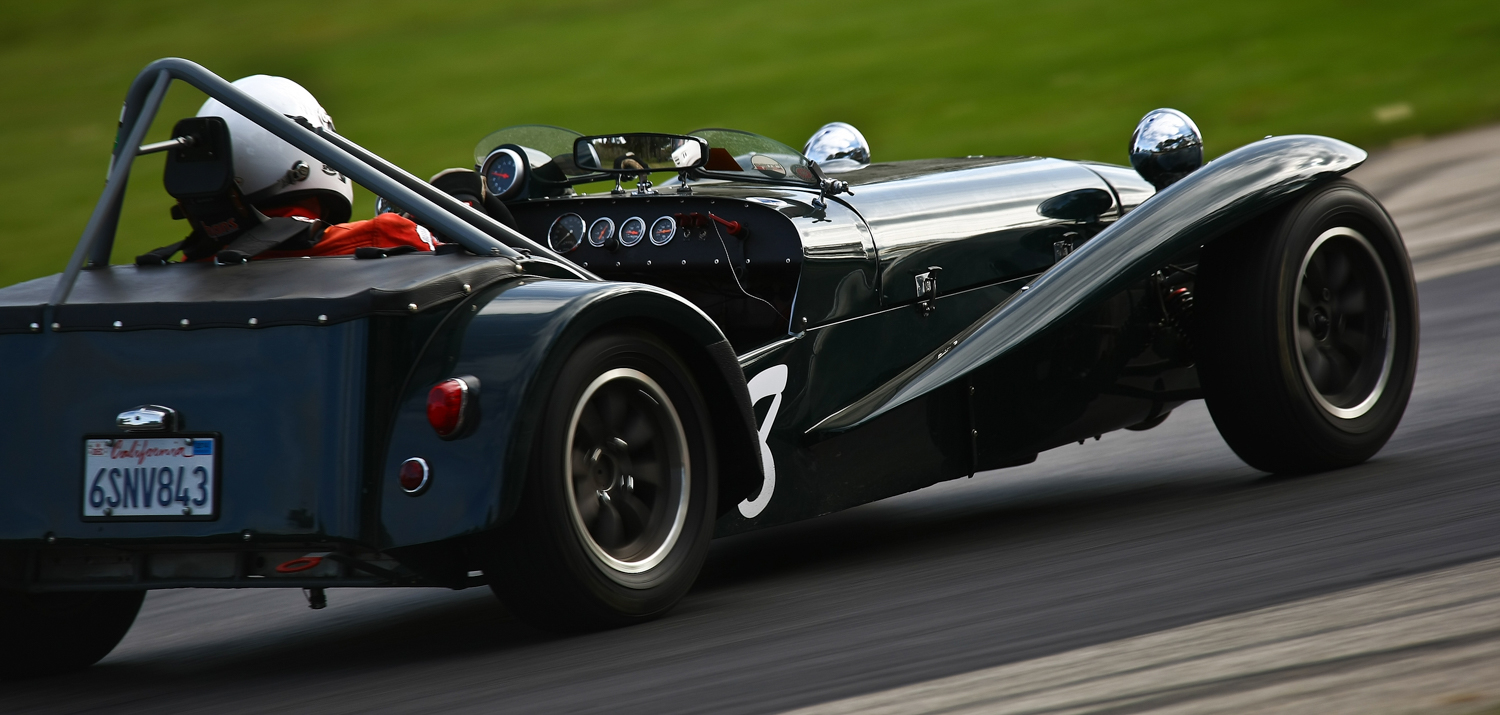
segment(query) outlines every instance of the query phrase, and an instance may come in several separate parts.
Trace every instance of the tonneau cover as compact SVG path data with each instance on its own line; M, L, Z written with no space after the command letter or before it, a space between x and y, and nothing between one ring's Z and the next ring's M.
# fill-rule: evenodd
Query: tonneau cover
M371 315L408 314L450 301L508 276L520 274L517 265L508 259L454 253L445 255L419 253L376 259L337 257L270 259L227 267L206 263L186 263L158 266L119 265L82 271L66 304L56 307L50 320L58 331L92 330L191 329L218 327L257 327L330 324ZM61 274L0 289L0 333L41 332L46 304Z

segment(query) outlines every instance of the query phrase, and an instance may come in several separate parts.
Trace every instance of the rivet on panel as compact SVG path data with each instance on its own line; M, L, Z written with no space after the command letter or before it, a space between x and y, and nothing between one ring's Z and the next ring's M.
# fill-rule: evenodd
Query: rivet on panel
M258 323L258 319L253 317L252 317L247 320L249 325L257 325Z
M465 294L469 294L472 290L471 285L466 283L467 284L463 284L462 289Z
M39 323L33 322L30 325L30 329L34 332L39 332L41 328Z
M190 320L185 318L180 320L180 325L184 327L186 327L190 325Z
M51 324L51 328L53 331L57 331L61 329L60 323L54 322Z
M320 314L318 317L318 323L328 323L328 316L325 314Z
M113 322L113 326L115 329L119 329L123 327L123 325L122 321L117 320Z
M411 312L418 312L418 305L414 303L408 304L407 309Z

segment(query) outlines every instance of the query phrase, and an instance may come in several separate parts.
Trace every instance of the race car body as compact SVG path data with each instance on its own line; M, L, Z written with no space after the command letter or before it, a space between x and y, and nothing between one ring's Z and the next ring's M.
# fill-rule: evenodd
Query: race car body
M125 633L147 588L307 587L316 607L331 586L490 586L521 616L558 631L630 623L662 615L691 585L711 538L804 519L955 478L1033 461L1039 452L1122 428L1150 429L1186 401L1205 398L1227 441L1253 466L1275 472L1309 472L1358 462L1377 452L1399 420L1411 388L1417 340L1411 273L1399 235L1377 203L1341 177L1366 157L1357 147L1319 136L1268 137L1202 166L1197 129L1179 113L1148 115L1134 138L1136 168L1016 155L870 163L867 145L830 155L816 137L805 152L737 130L587 136L540 125L505 128L479 141L473 165L422 182L331 131L282 117L194 63L163 59L145 69L129 95L109 182L67 271L0 290L0 360L10 417L0 437L7 458L0 509L0 621L60 644L43 655L8 650L0 660L19 673L63 670L94 663ZM125 181L167 84L184 80L382 197L381 208L408 216L443 240L434 250L331 257L109 264ZM211 139L183 134L168 153Z

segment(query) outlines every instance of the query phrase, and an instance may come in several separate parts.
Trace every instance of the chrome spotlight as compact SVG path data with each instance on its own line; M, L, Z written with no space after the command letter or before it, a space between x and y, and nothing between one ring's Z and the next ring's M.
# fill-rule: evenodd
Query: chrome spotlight
M1130 161L1138 174L1161 190L1202 166L1203 162L1203 145L1201 133L1191 119L1181 112L1174 109L1163 108L1151 111L1140 121L1132 136L1130 144Z
M839 122L827 123L813 134L804 146L803 154L817 163L825 172L832 173L857 169L869 164L871 160L869 144L860 132L850 124Z

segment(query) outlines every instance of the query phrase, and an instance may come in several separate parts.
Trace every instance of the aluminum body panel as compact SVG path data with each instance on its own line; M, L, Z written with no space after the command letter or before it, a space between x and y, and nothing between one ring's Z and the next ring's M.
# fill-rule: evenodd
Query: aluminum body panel
M104 542L170 538L179 542L239 541L247 529L258 539L356 539L360 536L361 450L366 388L367 320L317 327L289 326L260 329L159 330L0 335L0 360L12 377L6 382L7 404L27 406L27 418L8 420L0 434L0 450L11 460L0 476L0 540L39 543L49 532L61 542L86 539ZM143 404L164 405L183 416L182 430L221 434L220 505L216 521L176 521L82 522L84 434L129 436L114 424L118 413Z
M817 516L981 471L1027 463L1041 451L1162 416L1197 393L1197 378L1188 353L1168 349L1153 328L1162 322L1156 290L1146 281L1120 291L1066 322L1044 340L1002 358L995 368L937 388L846 431L819 431L812 428L850 402L879 394L904 371L951 346L955 338L1020 290L1033 276L939 296L930 313L908 305L810 330L742 357L762 437L774 463L767 469L770 496L755 494L753 507L720 517L716 533L725 535ZM777 392L756 391L762 374L785 373Z
M515 509L524 484L535 421L548 398L557 369L581 340L595 331L633 326L663 337L693 371L714 414L721 491L728 499L740 499L760 476L743 376L730 360L731 373L717 372L710 353L716 344L728 348L721 333L705 315L678 296L644 284L527 278L495 286L458 305L428 343L402 386L391 386L399 398L378 478L379 549L401 549L485 531L501 524ZM426 420L427 391L435 384L455 375L477 377L479 419L470 435L456 440L441 440ZM411 456L425 458L431 469L431 485L418 497L403 493L395 477L398 466Z
M817 426L815 430L841 431L856 427L911 400L959 380L1060 325L1149 274L1179 254L1204 243L1310 187L1345 174L1363 162L1367 153L1352 145L1326 137L1295 135L1263 140L1235 150L1168 187L1094 238L1035 282L1029 290L1002 305L958 337L955 347L932 353L895 380Z
M1044 270L1054 262L1054 243L1077 231L1074 222L1046 218L1037 211L1042 202L1064 193L1089 188L1110 191L1110 186L1097 174L1075 163L1053 159L1015 157L925 161L876 164L841 175L854 186L854 196L840 196L868 222L879 256L882 306L900 305L917 301L913 279L933 266L942 268L937 287L940 293L1015 278ZM1112 209L1100 218L1111 220L1116 212Z
M1023 284L1019 280L942 295L933 311L925 313L914 306L901 306L811 329L740 358L752 388L761 374L784 369L783 389L765 395L752 390L758 427L773 462L766 471L775 481L764 483L754 499L766 502L760 509L733 510L720 518L716 534L727 535L816 516L972 472L966 397L949 393L910 408L881 425L817 443L806 439L806 430L841 407L870 393L986 314Z
M1114 190L1123 212L1129 212L1154 195L1157 189L1129 167L1095 162L1078 162L1083 166L1097 173L1109 183Z

